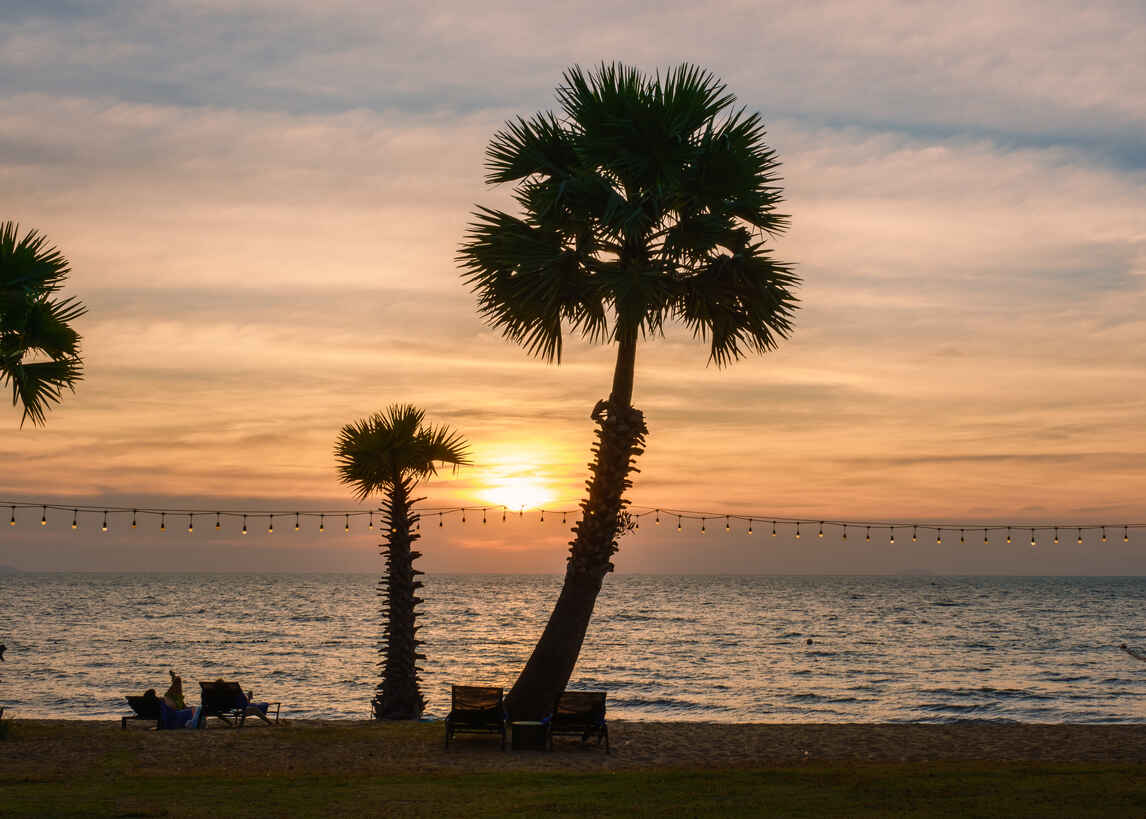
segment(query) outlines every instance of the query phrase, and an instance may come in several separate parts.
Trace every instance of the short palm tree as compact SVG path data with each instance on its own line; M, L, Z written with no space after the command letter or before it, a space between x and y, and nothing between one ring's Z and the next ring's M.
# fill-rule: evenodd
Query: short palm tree
M436 474L440 463L456 467L469 464L465 439L445 426L433 427L424 423L424 411L411 405L392 405L384 411L342 428L334 449L340 481L353 487L357 498L363 500L376 493L381 495L382 522L388 534L382 549L387 569L377 588L382 599L383 633L379 648L383 673L372 704L376 719L418 719L424 708L424 700L419 689L417 661L425 658L418 651L416 605L422 601L415 593L423 584L415 578L422 573L412 567L420 553L410 548L421 536L414 530L420 518L411 507L422 498L411 497L419 482Z
M789 266L773 259L764 241L784 231L788 219L775 211L781 199L776 153L766 146L761 116L734 107L735 99L713 75L690 64L650 77L622 64L603 65L590 74L576 66L566 71L556 93L562 110L509 121L487 148L488 184L513 183L521 217L479 206L458 255L465 281L473 288L484 320L535 356L559 362L565 328L591 341L616 344L617 356L610 397L597 403L590 417L599 425L588 492L571 546L563 587L544 632L510 694L509 708L523 719L545 714L572 674L600 588L629 521L623 496L647 432L642 413L632 407L635 355L639 339L660 335L667 321L678 321L709 344L710 361L721 367L751 352L766 353L791 333L798 281Z
M29 230L21 237L16 222L0 222L0 384L11 384L13 405L23 405L21 424L30 419L34 425L44 425L47 408L60 401L65 388L73 390L82 377L83 364L79 354L80 337L69 324L86 313L84 305L73 297L59 299L56 295L71 272L66 258L34 230Z

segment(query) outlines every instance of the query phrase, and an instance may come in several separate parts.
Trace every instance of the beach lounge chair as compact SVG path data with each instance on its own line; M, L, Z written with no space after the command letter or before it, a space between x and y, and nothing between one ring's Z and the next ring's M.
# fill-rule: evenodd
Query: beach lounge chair
M502 751L506 747L506 716L504 706L503 689L498 687L459 686L454 685L452 689L451 710L445 721L445 748L449 748L450 741L455 733L489 733L500 734Z
M552 736L580 736L583 743L595 735L599 745L603 739L606 753L610 753L607 726L605 717L606 705L606 692L565 691L559 696L549 723L549 744L552 749Z
M204 726L208 717L216 717L229 726L242 728L248 715L253 715L269 725L279 722L280 702L252 702L249 692L244 692L238 683L219 680L212 682L200 682L201 691L202 713L201 719ZM272 706L275 710L273 723L269 716L269 711Z
M192 707L181 709L172 708L163 700L159 700L159 717L157 723L157 730L194 729L199 729L205 727L205 722L202 708Z
M121 728L126 731L128 720L143 720L155 723L155 727L159 728L160 714L160 705L162 701L155 693L154 689L150 689L143 695L130 695L124 697L134 713L121 717Z

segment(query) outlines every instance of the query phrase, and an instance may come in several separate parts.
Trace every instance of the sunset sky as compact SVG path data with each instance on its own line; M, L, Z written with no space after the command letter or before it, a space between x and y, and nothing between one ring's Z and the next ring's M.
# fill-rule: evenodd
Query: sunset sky
M754 3L567 4L299 2L7 0L0 24L0 217L43 231L73 265L68 291L84 301L85 382L36 429L9 406L0 415L0 500L235 509L356 507L336 478L332 451L339 427L395 402L413 402L469 437L475 465L427 485L428 505L501 503L506 484L539 493L548 508L574 508L587 473L593 404L609 390L613 351L569 341L560 367L536 361L483 325L453 260L474 204L507 205L509 190L483 186L485 144L507 118L554 107L554 90L567 66L619 59L650 71L690 60L714 71L750 110L761 111L780 157L791 229L774 248L804 279L794 335L778 351L719 370L706 362L706 348L678 328L638 349L635 405L645 412L651 437L630 497L635 504L815 519L1064 523L1146 523L1146 8L1140 3ZM1146 535L1055 545L923 543L780 537L647 526L622 544L618 572L965 572L1146 574ZM377 539L365 530L250 535L146 526L100 534L95 516L73 533L63 512L42 529L31 510L0 533L0 563L24 569L378 571ZM568 535L554 519L534 516L514 523L426 525L421 567L429 571L561 572Z

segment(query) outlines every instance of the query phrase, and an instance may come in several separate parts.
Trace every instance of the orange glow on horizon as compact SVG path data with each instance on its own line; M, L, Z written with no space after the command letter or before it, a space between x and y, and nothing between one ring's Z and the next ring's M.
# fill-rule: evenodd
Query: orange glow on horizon
M532 509L540 507L554 499L555 494L538 480L525 477L512 477L503 479L479 493L483 503L506 507L511 510Z

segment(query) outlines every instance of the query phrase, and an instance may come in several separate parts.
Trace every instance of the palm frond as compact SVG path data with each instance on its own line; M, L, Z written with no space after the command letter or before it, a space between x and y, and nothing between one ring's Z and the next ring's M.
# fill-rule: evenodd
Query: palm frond
M376 493L391 492L411 481L415 482L436 474L437 464L444 463L456 467L468 465L468 444L460 434L445 426L434 427L424 424L425 411L410 404L395 404L366 418L344 426L337 437L334 454L339 481L351 487L359 502Z
M547 112L507 122L491 141L487 155L488 182L514 181L520 216L478 207L458 254L463 280L473 289L484 321L534 356L560 362L564 332L575 332L594 342L662 332L666 320L680 320L712 344L710 360L722 365L750 351L766 352L790 331L798 280L787 265L772 261L760 242L784 233L788 218L776 211L782 199L777 156L767 145L763 118L740 107L723 83L706 70L686 63L651 77L620 63L603 63L591 71L575 65L566 71L556 92L560 115Z
M772 350L792 332L792 321L798 302L792 291L800 282L789 266L772 260L757 244L740 253L713 258L706 267L695 274L682 279L674 308L675 316L699 338L710 340L710 361L721 367L752 352L762 354Z
M46 412L51 406L60 402L64 388L74 390L76 383L82 379L82 362L77 358L70 357L44 362L22 363L11 366L0 356L0 383L11 383L13 405L23 405L21 425L29 419L35 426L42 426L46 420Z
M11 385L13 405L23 404L22 424L30 419L34 425L43 425L47 408L61 400L63 389L73 389L82 378L83 366L79 354L81 337L69 324L87 313L84 305L74 297L59 299L54 296L69 275L69 264L60 251L48 245L44 236L30 229L21 238L18 224L9 221L0 224L0 385Z

